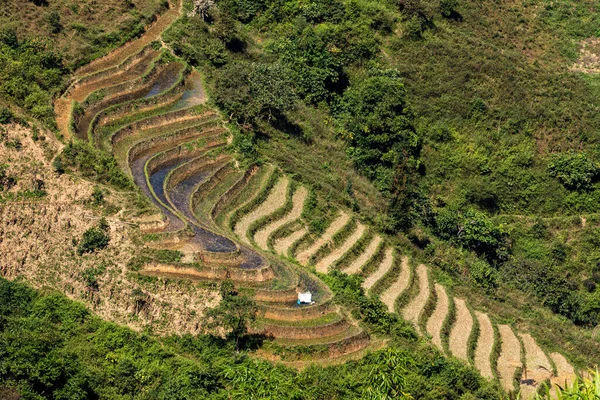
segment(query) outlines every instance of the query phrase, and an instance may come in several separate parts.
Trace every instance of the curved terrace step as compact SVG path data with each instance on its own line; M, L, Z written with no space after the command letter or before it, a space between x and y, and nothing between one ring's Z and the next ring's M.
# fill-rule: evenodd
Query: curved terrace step
M292 245L302 238L308 234L308 230L304 227L302 227L297 230L293 231L290 235L283 237L279 239L273 243L273 247L276 253L287 257L292 256L289 252Z
M286 176L279 178L277 182L263 202L259 204L247 214L240 218L235 225L234 230L235 234L243 241L249 244L251 243L248 233L250 225L255 221L272 213L285 205L288 188L290 181Z
M336 261L337 261L356 244L365 233L366 229L365 225L364 225L357 221L357 226L353 233L337 248L334 248L330 254L318 261L315 267L318 272L325 273L329 270L330 266L334 265Z
M494 336L494 332L492 324L487 314L475 310L475 316L477 319L479 326L479 335L478 337L474 355L474 365L479 371L481 375L488 379L493 379L494 375L492 370L491 357L495 339Z
M300 252L296 255L296 259L302 264L305 265L314 254L322 247L332 240L335 234L347 224L350 220L350 215L343 211L341 211L339 215L329 226L325 231L322 236L318 238L315 242L306 249Z
M444 351L442 343L441 334L442 328L449 311L449 300L445 288L441 285L435 282L434 288L437 299L435 308L432 314L427 321L426 328L427 333L432 337L432 341L442 352Z
M524 399L532 398L535 394L539 385L553 376L551 363L546 355L538 345L533 337L527 333L521 333L520 336L523 346L525 354L525 367L521 378L520 389Z
M383 292L380 296L380 300L385 304L390 312L395 312L395 305L397 298L405 292L408 288L410 282L411 270L409 264L409 258L403 255L401 265L401 271L396 280L392 283L390 287Z
M501 385L505 391L512 392L515 388L515 376L517 369L522 368L521 355L521 345L518 339L509 325L498 325L498 331L500 336L501 344L500 353L497 362L498 375Z
M149 72L148 76L139 78L121 85L115 85L112 93L106 93L106 88L102 90L105 94L101 100L87 104L83 115L77 120L77 135L80 139L87 140L91 136L90 127L98 114L104 110L112 106L143 98L151 94L155 89L156 85L167 84L166 90L173 84L177 75L173 72L183 68L183 64L177 63L164 64L158 67L154 61L152 65L153 70Z
M264 250L268 250L268 239L274 232L286 224L294 221L300 218L301 216L305 201L308 195L307 189L303 187L299 187L292 196L292 209L281 218L272 222L256 232L254 239L257 245Z
M449 350L454 356L468 363L468 344L473 328L473 317L464 299L454 298L456 317L453 325L450 331L449 338Z
M181 14L182 0L176 0L170 4L170 9L162 15L158 17L154 23L148 27L142 36L129 42L107 54L107 55L92 62L82 67L76 71L76 76L83 76L107 69L118 65L125 61L130 56L140 51L153 41L159 39L162 34Z
M344 272L348 274L354 274L360 272L361 270L369 261L375 255L381 244L383 239L379 235L375 235L364 250L347 268L343 269Z
M419 264L415 270L416 276L416 282L418 289L418 293L406 306L402 311L402 314L406 320L413 323L417 329L417 331L420 331L419 322L419 318L429 298L430 294L429 281L427 268L423 264Z
M392 247L387 247L385 250L384 256L380 263L375 271L364 280L362 287L367 291L371 288L392 269L394 261L394 253Z

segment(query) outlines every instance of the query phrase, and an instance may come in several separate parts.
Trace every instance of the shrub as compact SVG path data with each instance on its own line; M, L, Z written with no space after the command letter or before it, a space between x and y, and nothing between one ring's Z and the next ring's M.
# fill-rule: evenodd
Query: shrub
M14 117L12 111L9 109L5 107L1 107L0 110L0 124L7 124L12 122Z
M93 147L90 143L79 141L69 142L60 155L54 160L53 165L56 171L65 170L68 168L74 171L79 171L84 177L88 178L95 179L99 182L112 185L118 189L127 190L133 189L134 185L130 177L127 176L118 165L114 157L110 154Z
M62 25L60 20L60 16L56 10L54 10L45 15L44 19L50 28L51 33L55 34L60 33L62 29Z
M445 18L450 18L456 13L456 9L458 6L458 0L440 0L440 9L441 15Z
M506 234L502 228L494 224L484 213L470 209L463 212L453 208L447 207L438 212L435 218L435 231L441 238L462 246L486 257L488 261L492 263L505 261L508 257L508 250L506 242Z
M599 172L599 168L597 164L589 160L586 153L581 153L570 152L562 154L554 155L548 165L548 169L551 176L555 177L566 188L570 190L583 190L588 189L593 181L597 176Z
M85 253L89 253L106 248L108 246L110 238L100 227L92 227L84 232L82 239L79 243L77 247L78 254L81 255Z

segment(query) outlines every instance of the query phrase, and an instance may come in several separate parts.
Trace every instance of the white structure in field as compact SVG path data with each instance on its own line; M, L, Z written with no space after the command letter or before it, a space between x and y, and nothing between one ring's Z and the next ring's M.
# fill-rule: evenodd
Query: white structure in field
M312 302L312 295L310 292L306 292L304 293L298 293L298 304L311 304Z

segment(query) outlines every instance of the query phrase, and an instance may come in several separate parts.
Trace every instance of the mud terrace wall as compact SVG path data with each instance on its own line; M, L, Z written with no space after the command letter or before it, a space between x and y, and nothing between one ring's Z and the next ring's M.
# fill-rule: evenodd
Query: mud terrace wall
M204 266L190 267L185 265L169 264L163 264L156 263L146 265L141 272L146 275L151 275L178 278L191 279L222 280L229 279L239 282L262 282L267 281L273 278L273 273L270 268L266 268L251 270L243 270L238 268L221 266Z
M345 320L343 319L329 324L312 327L293 326L273 325L266 325L260 332L268 336L273 336L279 338L302 340L300 339L313 339L319 337L326 337L340 334L348 329L350 324Z

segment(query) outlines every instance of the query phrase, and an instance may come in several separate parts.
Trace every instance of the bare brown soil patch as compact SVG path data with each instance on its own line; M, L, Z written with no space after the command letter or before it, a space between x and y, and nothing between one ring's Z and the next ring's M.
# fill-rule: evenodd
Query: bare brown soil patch
M128 270L128 263L140 249L131 239L140 233L127 220L129 199L104 187L106 202L115 206L119 211L108 216L110 243L106 249L90 254L78 255L72 240L79 240L85 230L98 224L102 210L88 205L94 185L69 174L57 175L50 164L51 155L62 146L50 134L45 132L45 139L34 142L29 130L14 126L8 126L8 138L19 138L23 147L19 150L0 145L0 159L8 160L10 173L18 177L18 184L10 190L15 193L29 188L33 179L43 180L47 194L42 200L9 202L0 205L0 274L7 279L22 277L36 288L51 287L64 293L72 299L83 302L101 317L140 330L151 323L158 334L200 333L203 311L218 300L218 293L188 282L170 282L141 283L131 277ZM97 288L87 286L83 272L91 268L100 268L104 271L99 275Z
M473 318L468 308L467 308L465 300L461 299L455 298L456 320L450 332L449 339L449 348L452 354L456 357L466 361L468 360L468 342L472 331L473 323Z
M346 240L342 245L335 249L328 255L319 261L316 265L316 271L323 273L327 273L329 267L333 264L348 251L352 248L357 241L362 237L365 232L366 228L364 225L358 222L355 230Z
M411 271L410 272L409 260L407 256L402 257L401 272L397 278L387 290L380 296L380 300L385 304L390 312L395 312L395 302L398 297L407 289L409 284Z
M514 390L514 378L517 368L522 367L521 360L521 346L511 327L507 325L497 325L501 340L501 348L497 363L497 368L500 382L504 390L509 392Z
M479 324L479 335L475 351L474 364L481 374L483 376L488 379L493 379L494 376L492 370L490 358L494 344L494 331L490 319L486 314L476 311L474 312Z
M437 297L436 307L435 307L434 311L427 322L426 327L427 333L432 336L432 341L439 349L443 351L443 348L441 338L441 330L449 310L449 305L448 296L445 289L442 285L435 283L435 290Z
M271 235L271 234L284 225L300 218L302 211L308 192L306 188L300 187L295 192L292 197L292 210L282 218L269 224L257 232L256 233L254 239L258 246L265 250L268 250L268 239Z

